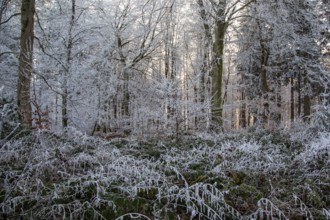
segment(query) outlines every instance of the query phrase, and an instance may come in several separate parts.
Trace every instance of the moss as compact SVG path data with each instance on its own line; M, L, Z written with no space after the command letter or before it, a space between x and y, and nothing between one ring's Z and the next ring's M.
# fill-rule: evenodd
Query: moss
M239 186L231 191L233 194L241 197L246 201L252 202L255 203L260 200L263 196L262 193L255 187L244 183Z
M116 141L112 142L112 145L120 149L121 148L123 148L127 146L128 142L129 141L123 140L119 140L121 141Z
M227 190L231 188L235 185L232 180L218 176L214 176L216 177L209 177L207 181L206 182L211 184L215 186L218 190Z
M171 170L165 170L165 174L166 176L170 176L174 174Z
M115 197L114 196L113 201L116 207L116 217L123 215L127 213L135 213L133 212L142 213L148 215L152 214L152 203L147 200L143 198L135 197L137 198L119 197Z
M196 183L203 182L207 182L205 181L209 178L207 177L209 176L201 174L199 175L197 174L194 179L189 181L191 185L195 184Z
M208 164L204 162L206 161L202 161L198 163L193 163L189 164L189 169L196 170L203 170L205 169L205 165L206 165Z
M102 207L101 210L101 215L106 219L115 219L116 217L116 213L114 209L110 206L104 206L106 207Z
M154 149L151 149L147 151L146 150L146 154L150 157L148 158L159 159L161 155L161 152Z
M225 197L226 202L230 205L234 207L234 208L242 213L247 214L254 212L257 208L256 204L260 199L264 197L263 193L260 191L255 187L244 183L240 185L232 188L229 192Z
M70 155L75 155L83 152L86 150L81 146L76 146L78 147L74 147L70 153Z
M167 209L162 209L162 212L161 210L160 215L161 219L176 220L177 218L177 212L176 214L173 210L169 209L165 208Z
M182 173L184 177L190 186L191 185L192 185L199 182L207 182L208 176L205 172L206 171L200 171L202 170L194 171L194 170L190 172L186 172Z
M242 171L228 171L227 174L228 177L232 179L235 184L236 185L240 185L246 180L244 179L248 176Z
M150 188L152 189L144 190L140 190L137 195L137 196L148 200L156 200L157 198L158 192L158 188Z
M325 201L323 201L321 195L320 196L317 192L313 191L310 191L307 195L307 200L308 204L312 205L312 207L318 208L322 208L326 207Z

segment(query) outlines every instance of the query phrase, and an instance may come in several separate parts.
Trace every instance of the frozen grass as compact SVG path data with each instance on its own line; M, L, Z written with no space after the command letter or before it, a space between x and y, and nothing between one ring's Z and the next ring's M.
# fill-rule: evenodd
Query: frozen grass
M321 133L308 142L302 143L298 140L284 135L267 133L260 135L247 135L208 136L171 141L149 140L143 142L120 140L110 142L87 136L72 129L65 134L57 135L46 132L41 132L4 143L0 150L0 202L1 219L153 219L300 219L329 219L330 195L330 170L330 133Z

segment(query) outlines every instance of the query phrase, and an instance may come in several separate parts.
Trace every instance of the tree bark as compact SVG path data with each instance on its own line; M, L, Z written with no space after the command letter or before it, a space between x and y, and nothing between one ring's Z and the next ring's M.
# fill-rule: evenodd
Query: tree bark
M69 94L68 87L68 80L70 72L72 60L73 59L72 55L73 43L74 40L72 35L74 24L75 26L75 21L76 7L75 0L71 0L71 17L69 30L68 37L67 49L66 62L66 66L64 72L62 88L63 88L62 101L62 125L65 129L68 125L68 98Z
M239 123L241 128L246 128L247 124L246 117L246 109L245 94L243 90L241 93L241 103L242 101L241 110L240 121Z
M199 101L202 106L203 106L201 110L201 118L206 119L202 121L207 125L205 126L207 127L209 119L206 108L205 109L206 103L206 99L208 99L208 89L210 89L209 82L209 76L210 70L209 72L210 64L210 53L212 38L212 31L210 26L208 22L207 12L206 12L203 0L196 0L200 10L199 13L203 23L204 35L202 38L201 45L202 63L200 69L201 76L200 79L200 83L199 92L200 96Z
M308 95L308 92L306 88L308 85L308 80L306 76L304 79L304 86L305 88L303 102L303 119L306 123L307 122L309 121L309 117L311 113L311 98L309 93Z
M298 89L297 87L298 91L298 104L297 109L298 107L298 111L297 113L299 118L301 115L301 75L302 74L298 73L298 78L297 85Z
M35 0L23 0L21 8L21 32L20 43L19 68L18 73L17 96L17 101L18 109L20 113L20 119L22 123L26 128L31 129L32 127L32 113L30 93L30 88L32 71L33 57L33 48L34 26Z
M260 84L262 99L263 111L261 117L261 121L260 121L262 126L266 125L268 119L269 109L269 88L267 80L267 70L269 55L269 48L267 47L267 43L265 39L263 38L262 33L263 30L261 25L259 21L257 21L257 23L259 30L259 39L261 54L260 63L261 67L260 74Z
M219 20L217 22L216 20L215 40L213 48L214 58L213 64L212 79L213 82L212 91L213 102L211 112L212 110L212 120L215 125L222 125L222 87L223 65L224 45L224 40L227 27L227 23L225 21Z
M294 104L295 106L294 99L294 79L295 78L291 77L291 95L290 108L291 112L290 110L290 116L291 122L294 122L294 115L295 117L294 110L295 108Z

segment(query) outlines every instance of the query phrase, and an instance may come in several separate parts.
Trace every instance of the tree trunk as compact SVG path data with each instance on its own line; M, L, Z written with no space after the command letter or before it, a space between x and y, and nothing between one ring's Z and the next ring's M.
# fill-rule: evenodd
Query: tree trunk
M20 43L19 68L18 74L17 95L17 99L18 109L20 113L20 118L22 123L26 128L31 129L32 127L32 111L30 99L30 88L32 71L33 55L33 49L34 27L34 20L35 4L35 0L23 0L21 8L21 32Z
M208 118L204 116L207 112L204 106L205 106L208 92L207 91L207 79L209 76L210 51L210 47L212 40L212 33L211 28L208 23L208 20L206 11L204 5L203 0L198 0L197 2L199 6L200 10L200 16L203 22L204 33L204 37L202 38L204 41L202 45L201 43L201 51L203 59L200 69L201 73L200 84L200 102L203 107L202 107L201 111L202 115L201 117L203 117Z
M75 25L75 12L76 7L75 0L71 0L71 17L69 31L68 36L67 53L66 62L66 66L64 72L62 88L63 88L62 101L62 125L65 129L68 125L68 98L69 94L68 89L68 80L70 72L72 60L73 59L72 55L73 43L74 39L72 34L74 25Z
M247 124L246 117L246 108L245 95L243 91L241 93L241 100L242 104L241 108L240 123L239 123L241 128L246 128Z
M280 109L282 109L282 103L281 86L281 81L279 81L279 85L277 86L279 86L278 90L276 94L276 104L277 108L275 114L275 119L276 125L280 125L282 120L282 115Z
M262 115L262 124L264 125L267 123L267 119L269 111L268 95L269 89L267 82L267 73L266 66L268 61L268 54L267 52L263 47L262 52L262 64L260 75L260 81L262 94L263 106L264 107Z
M303 119L306 123L307 122L309 121L309 117L311 113L311 98L309 93L308 95L308 91L307 91L304 91L303 106ZM304 79L304 84L305 90L306 90L307 84L308 86L308 80L306 76Z
M213 103L212 108L212 120L215 125L222 125L222 86L223 66L224 44L224 40L227 27L227 23L223 21L219 20L216 23L215 37L215 41L213 49L214 57L213 64L212 79L213 83L212 90Z
M262 101L263 109L260 121L262 126L266 125L268 119L269 109L269 88L267 80L267 70L269 55L269 50L267 47L267 43L265 39L263 38L262 33L263 29L259 22L257 22L257 24L259 28L259 40L261 52L260 65L261 65L260 76L260 84L262 96Z
M294 122L294 108L295 110L294 106L295 102L294 104L294 79L295 78L291 77L291 95L290 108L291 112L290 110L290 116L291 122Z
M171 75L170 66L171 60L170 47L169 43L170 44L169 30L166 31L165 48L165 55L164 59L165 75L166 79L171 79ZM172 117L171 112L171 108L170 104L171 102L171 98L172 97L168 96L166 104L166 107L167 121Z
M297 113L299 118L301 115L301 99L302 101L301 96L301 76L299 72L298 75L297 88L298 86L297 90L298 88L298 105L297 109L298 107L298 111Z
M303 104L303 110L304 110L303 115L303 119L306 123L307 122L309 121L309 117L311 113L311 99L309 95L305 95L304 97Z
M124 82L123 91L124 95L123 100L123 115L125 116L129 116L130 114L129 107L130 103L130 99L129 84L129 74L127 70L125 69L124 70L124 74L123 72L124 78ZM123 67L124 69L126 67L124 65Z

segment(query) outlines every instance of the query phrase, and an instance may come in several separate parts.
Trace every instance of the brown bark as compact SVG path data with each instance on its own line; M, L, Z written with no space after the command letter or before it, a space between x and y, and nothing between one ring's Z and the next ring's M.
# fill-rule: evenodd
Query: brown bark
M297 106L298 110L298 117L302 116L301 115L301 76L302 75L298 74L298 79L297 83L298 91L298 108Z
M35 0L23 0L21 8L21 31L20 44L19 67L18 74L17 95L17 99L18 109L20 113L20 118L22 123L26 128L31 129L32 127L32 112L31 105L30 88L32 71L33 57L33 48L34 26Z
M74 40L72 35L73 29L75 22L76 7L75 0L71 0L71 17L69 31L68 36L69 36L68 40L67 49L66 66L64 71L63 82L63 86L62 84L63 89L62 100L62 125L65 129L68 125L68 98L69 94L68 89L68 80L70 72L72 60L73 59L72 55L73 43Z
M303 106L303 119L306 123L307 122L309 121L309 117L311 113L311 98L309 93L308 95L308 91L304 91ZM306 88L308 84L308 80L306 76L304 79L305 90L307 90Z
M241 98L242 104L241 109L240 124L241 128L246 128L247 124L246 117L246 110L245 95L243 91L241 94Z
M203 24L204 31L204 35L202 39L203 44L201 44L201 51L203 59L202 64L200 68L201 75L200 80L199 95L200 93L200 102L203 106L201 110L202 116L207 112L205 108L204 109L205 103L206 98L207 100L207 79L209 75L210 51L210 47L212 40L212 33L211 28L208 23L208 20L206 11L204 5L203 0L198 0L197 2L199 6L200 10L200 16L202 20Z
M295 117L294 111L295 107L294 104L295 106L294 97L294 80L292 76L291 79L291 95L290 108L291 112L290 110L290 116L291 122L294 122L294 115Z
M127 70L125 69L123 74L124 76L124 89L123 87L124 97L122 105L123 103L123 115L125 116L129 116L130 114L129 105L130 107L130 100L129 83L129 74Z
M275 114L275 121L277 125L280 125L281 124L282 116L280 109L282 109L282 102L281 87L281 83L279 80L279 83L278 88L279 86L276 96L277 96L276 98L276 102L277 108Z
M269 55L269 49L267 48L267 44L265 39L263 38L262 33L262 27L258 20L257 24L259 28L259 35L260 39L259 40L261 52L261 57L260 61L261 66L260 75L260 85L262 94L263 106L264 107L263 112L261 116L261 124L264 125L267 123L269 111L269 99L268 95L269 91L269 88L267 80L267 70Z
M309 95L305 95L304 97L303 104L303 110L304 110L303 115L303 119L306 123L307 122L309 121L309 117L311 113L311 99Z
M224 47L225 45L224 40L227 27L228 24L226 22L218 20L216 23L215 38L215 42L213 48L214 58L213 65L212 78L213 82L212 91L213 102L212 109L212 121L217 125L222 125L222 89L223 67L223 63Z

